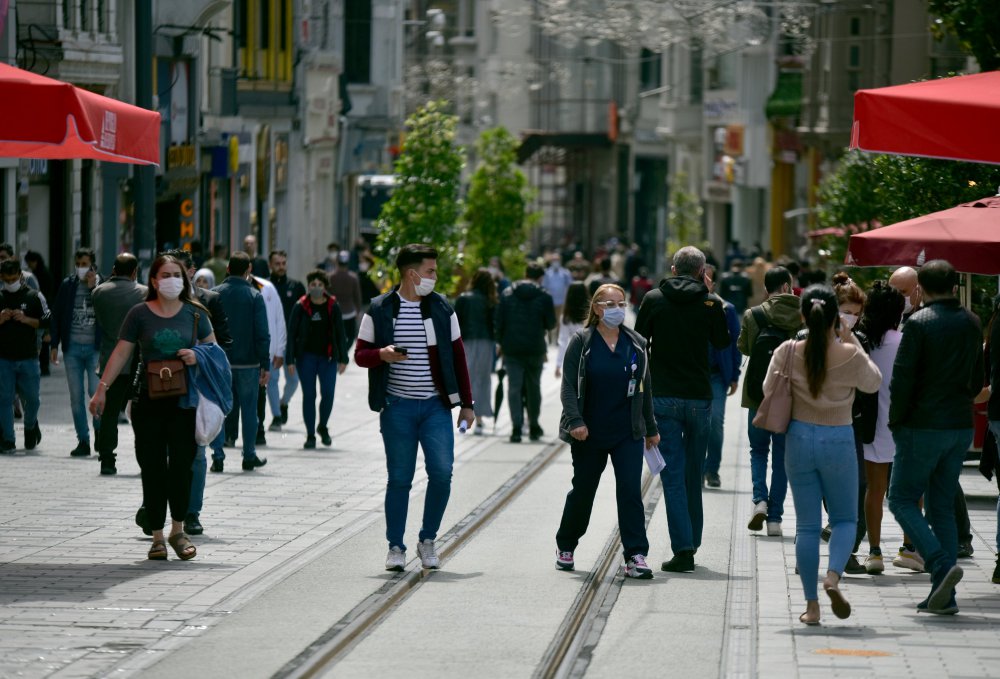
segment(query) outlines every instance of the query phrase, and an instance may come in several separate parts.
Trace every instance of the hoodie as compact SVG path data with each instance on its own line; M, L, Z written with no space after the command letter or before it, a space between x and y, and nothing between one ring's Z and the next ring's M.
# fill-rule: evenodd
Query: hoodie
M718 350L728 347L731 342L721 298L709 292L703 281L688 276L676 276L662 280L658 287L644 296L635 324L635 330L648 339L649 345L653 396L689 399L711 400L713 395L710 379L709 354L705 349L707 344Z
M797 331L804 327L800 311L800 298L793 294L778 294L770 297L759 305L769 322L776 327L786 332L789 338L794 337ZM746 356L750 356L759 331L751 309L747 309L743 314L742 324L737 344L740 353ZM746 380L743 382L741 407L757 409L759 404L748 396Z
M531 280L522 280L505 290L497 307L495 322L495 336L504 354L511 357L544 356L547 349L545 333L554 327L556 322L552 296Z

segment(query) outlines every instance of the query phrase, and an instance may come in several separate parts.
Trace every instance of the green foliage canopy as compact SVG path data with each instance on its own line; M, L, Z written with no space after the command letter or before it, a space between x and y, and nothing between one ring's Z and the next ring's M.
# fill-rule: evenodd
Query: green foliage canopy
M950 33L957 37L963 49L974 56L983 71L1000 70L1000 3L995 0L929 0L928 7L930 13L940 18L940 23L935 22L930 26L938 38L944 33Z

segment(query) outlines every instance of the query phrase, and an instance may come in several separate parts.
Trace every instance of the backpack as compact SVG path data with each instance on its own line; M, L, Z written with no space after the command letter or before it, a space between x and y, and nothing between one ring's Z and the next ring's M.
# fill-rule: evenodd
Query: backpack
M878 392L868 393L857 391L852 406L852 425L856 435L862 443L871 444L875 438L878 414ZM871 344L865 335L857 329L854 333L865 352L870 355L872 349Z
M758 306L750 308L751 313L758 327L758 333L751 348L745 379L748 398L759 403L764 398L763 385L773 353L781 344L790 338L790 334L769 322L762 308Z

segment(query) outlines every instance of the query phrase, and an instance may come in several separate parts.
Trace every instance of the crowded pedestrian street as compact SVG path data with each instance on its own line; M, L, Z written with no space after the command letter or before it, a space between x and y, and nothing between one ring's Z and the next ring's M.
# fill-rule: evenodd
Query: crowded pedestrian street
M100 476L97 457L69 457L76 441L61 365L42 381L41 441L36 449L0 458L0 677L203 677L384 676L453 677L610 676L771 677L986 677L996 673L1000 594L990 579L995 560L996 490L969 462L961 474L972 526L974 555L959 561L964 569L959 616L933 616L914 609L928 589L929 576L887 565L885 575L847 575L842 587L854 607L849 620L836 620L824 602L822 626L806 628L797 621L803 603L795 567L793 506L786 505L783 538L750 533L745 526L751 502L745 411L729 398L720 488L705 488L705 536L693 573L656 573L651 581L623 579L614 508L614 483L604 476L588 533L578 547L575 573L559 572L552 564L559 514L571 475L568 447L555 438L559 408L553 346L542 379L541 441L511 444L507 409L479 435L457 433L452 497L440 531L441 569L422 571L415 557L401 574L383 571L385 460L376 416L366 407L367 375L353 363L341 378L330 426L333 446L304 451L299 391L290 405L288 423L257 449L270 460L261 470L208 473L197 559L149 561L145 553L151 541L133 521L142 496L130 427L121 426L117 476ZM644 485L651 563L670 557L659 482ZM882 542L896 546L903 536L894 522L886 520ZM417 474L412 507L420 507L424 481ZM610 548L612 558L605 573L602 554Z

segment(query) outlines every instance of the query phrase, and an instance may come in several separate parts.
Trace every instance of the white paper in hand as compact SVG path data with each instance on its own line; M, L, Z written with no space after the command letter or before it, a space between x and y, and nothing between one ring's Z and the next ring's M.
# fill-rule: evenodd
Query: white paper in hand
M659 450L658 446L653 446L644 448L644 457L652 475L657 475L665 468L665 463Z

